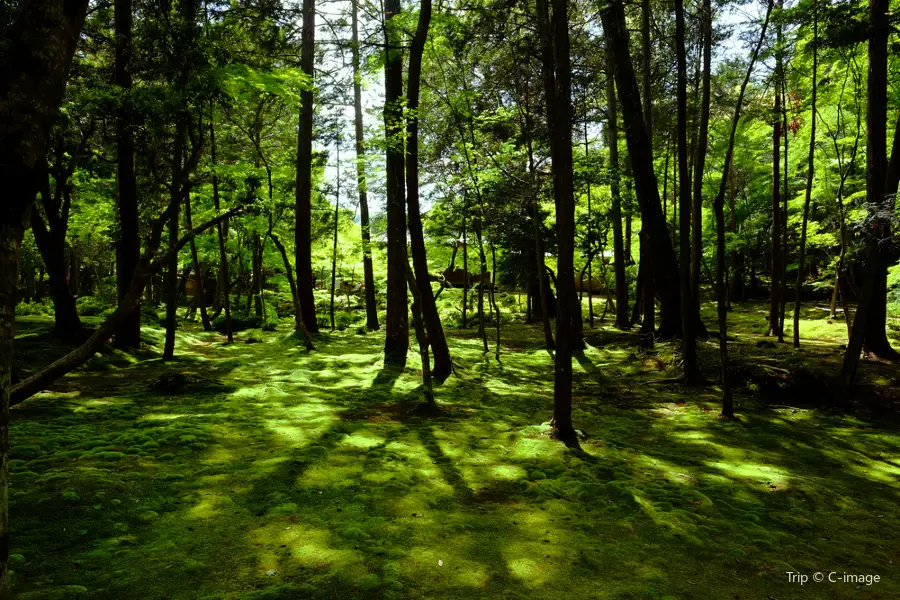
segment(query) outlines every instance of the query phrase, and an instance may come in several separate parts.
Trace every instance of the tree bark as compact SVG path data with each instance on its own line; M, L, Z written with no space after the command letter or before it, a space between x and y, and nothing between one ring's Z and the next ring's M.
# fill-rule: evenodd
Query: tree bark
M692 309L694 305L691 289L691 196L690 181L688 171L687 122L687 68L685 50L685 21L683 0L675 0L676 34L676 49L678 69L677 84L677 129L680 223L679 231L680 239L679 247L680 255L680 306L682 321L682 348L684 364L684 380L686 385L695 385L699 378L696 350L696 342Z
M703 184L709 140L710 107L711 97L711 65L713 14L711 0L703 0L701 11L701 22L703 55L700 118L693 172L694 182L692 215L691 283L691 299L699 312L700 300L700 280L703 240L703 225L702 212Z
M114 75L115 84L120 88L126 104L118 107L116 117L117 175L117 193L118 237L116 247L116 275L118 299L122 300L130 286L130 279L140 257L140 236L137 188L134 160L134 146L130 112L127 98L132 85L130 66L132 53L132 0L114 0L115 52ZM132 316L125 321L115 337L116 345L121 348L137 348L140 344L140 309L139 304Z
M728 300L726 288L724 201L730 181L736 134L740 121L745 93L766 34L775 0L769 0L766 16L760 32L759 40L754 49L740 91L732 119L731 130L718 192L713 203L716 223L717 245L716 291L717 297L717 314L718 318L721 380L723 394L722 405L722 416L726 418L734 418L729 359L727 343L727 308Z
M227 221L216 224L220 259L220 278L222 285L223 302L225 317L226 333L228 342L233 342L233 334L230 305L230 287L229 268L225 240L225 228ZM217 173L215 132L214 121L214 111L210 112L210 143L211 153L213 198L215 210L219 213L220 207L220 202ZM300 313L297 311L297 318L300 319ZM299 307L299 303L294 306Z
M615 84L612 75L614 71L611 52L607 49L607 102L608 106L607 123L607 141L609 149L610 172L611 176L610 185L612 202L611 215L613 231L614 261L614 269L616 293L616 326L622 329L627 329L630 325L628 311L628 288L625 269L626 260L624 246L618 149L618 112L616 98Z
M817 0L812 0L813 20L813 55L812 96L810 140L808 158L808 167L806 187L802 220L794 307L793 316L793 344L795 348L800 348L800 316L802 289L805 267L807 228L813 189L816 129L818 70L818 7Z
M434 358L433 377L439 384L444 382L452 371L452 362L448 344L442 326L431 287L424 236L419 203L418 126L419 91L420 87L422 60L432 13L431 0L422 0L416 32L411 44L410 51L407 84L407 109L410 115L407 120L406 197L408 212L408 225L413 266L421 300L419 306Z
M57 198L52 198L44 185L40 197L48 221L46 225L37 210L31 210L30 222L35 241L49 277L49 285L54 307L54 331L64 342L77 342L83 327L77 311L75 298L70 291L67 281L67 273L65 240L68 217L68 209L58 209Z
M540 298L539 312L541 317L546 349L551 350L555 348L550 319L550 304L545 275L545 252L541 228L537 177L532 136L533 126L529 88L528 83L524 82L524 98L526 107L522 114L523 134L525 138L528 161L528 168L530 188L529 199L530 203L535 245L536 273ZM534 310L534 302L531 306Z
M435 401L433 392L432 375L430 366L429 349L430 340L427 334L421 310L422 295L419 288L411 267L407 262L406 276L410 292L413 298L411 309L415 334L419 348L422 367L423 392L426 404L434 407Z
M336 190L334 212L333 242L331 272L330 300L329 311L331 331L335 331L335 293L337 269L337 252L338 242L340 207L339 201L340 197L340 137L336 144Z
M201 316L201 320L204 331L212 331L211 323L207 312L203 273L201 271L201 267L195 241L193 238L190 243L190 248L192 259L192 263L196 281L195 284L195 294L199 299L198 305ZM193 227L191 209L190 194L186 194L184 199L185 213L185 219L187 230L191 231Z
M386 333L384 350L385 364L405 365L409 343L409 333L406 270L408 263L407 252L404 177L403 120L402 110L403 96L403 64L400 29L392 20L401 10L400 0L385 0L385 89L384 120L386 145L386 172L387 252L388 256Z
M776 57L776 70L775 103L773 113L773 156L772 197L771 280L769 319L769 327L768 336L776 335L781 342L783 335L780 325L780 316L782 260L781 235L781 201L780 197L781 179L780 173L781 161L782 116L781 89L781 79L783 75L782 42L782 26L779 22L777 26ZM782 7L782 0L779 0L778 9Z
M888 258L887 239L890 234L890 221L883 213L892 214L892 197L885 188L888 179L887 140L887 95L888 41L890 30L887 16L890 0L871 0L869 12L869 35L868 44L869 64L867 102L867 154L866 191L870 212L866 244L866 262L865 277L840 375L843 392L847 392L854 380L862 349L868 346L870 338L877 343L884 336L885 316L881 314L882 297ZM883 351L891 347L888 343L887 348L873 348L872 352Z
M359 198L360 214L360 223L362 243L366 314L366 326L369 331L375 331L379 329L370 237L370 223L366 177L365 150L361 94L360 56L358 26L358 8L359 0L352 0L352 11L351 15L352 37L351 43L352 57L354 100L354 120L355 128L357 185Z
M293 274L293 269L289 261L285 246L270 228L268 234L269 237L281 255L285 269L286 276L290 286L295 317L295 331L303 335L306 349L310 351L315 349L310 335L303 323L297 286Z
M568 444L578 443L572 421L572 349L581 342L574 337L580 334L581 313L575 310L577 299L574 277L574 235L575 229L572 140L571 75L567 5L567 0L552 0L553 13L551 22L547 0L537 0L537 14L541 48L548 121L550 132L558 249L557 292L559 298L557 322L555 362L553 427L558 438Z
M312 195L312 138L313 116L313 90L309 88L300 92L301 105L299 117L295 209L295 267L297 271L297 284L301 306L303 323L309 332L318 333L318 327L313 289L313 278L311 249L312 237L311 229L312 211L311 207ZM301 53L300 68L309 78L311 84L314 79L315 38L315 0L303 0L302 5L303 22L301 36Z
M657 334L662 337L671 337L681 333L678 267L662 208L652 160L651 141L645 125L637 82L632 64L623 4L621 0L611 0L601 12L603 27L613 59L616 87L621 108L631 163L635 178L636 193L641 212L642 224L647 234L648 244L651 248L654 285L660 300L660 324Z

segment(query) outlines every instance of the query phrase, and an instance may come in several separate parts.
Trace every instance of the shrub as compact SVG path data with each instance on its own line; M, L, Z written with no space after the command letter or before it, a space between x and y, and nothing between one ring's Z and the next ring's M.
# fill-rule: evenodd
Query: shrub
M48 316L53 314L53 307L51 299L44 299L40 301L23 301L17 304L15 310L16 316Z
M258 328L263 324L262 319L254 314L249 314L242 312L233 312L231 315L232 327L232 331L237 332L252 328ZM213 321L213 328L218 332L223 334L226 333L226 326L224 313Z
M96 296L81 296L76 299L76 304L78 313L83 316L95 316L100 315L105 311L114 307L104 302Z

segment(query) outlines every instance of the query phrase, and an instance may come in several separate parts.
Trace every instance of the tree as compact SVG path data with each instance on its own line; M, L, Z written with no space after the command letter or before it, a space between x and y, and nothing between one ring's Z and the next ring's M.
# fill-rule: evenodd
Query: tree
M760 33L759 40L753 51L743 80L735 107L731 125L731 130L718 192L713 203L716 227L716 275L717 313L719 329L719 339L722 398L722 416L729 419L734 418L734 411L727 334L727 311L728 299L726 287L726 265L725 261L726 245L724 207L725 198L733 170L733 159L736 135L740 120L746 90L765 37L774 5L774 0L769 0L766 15Z
M131 0L114 0L115 52L114 79L123 96L123 101L116 116L117 190L117 202L119 229L116 250L117 289L119 300L123 299L130 286L130 281L140 255L139 211L134 156L134 144L130 111L127 102L128 94L132 86L131 61L133 51L132 26L133 20ZM116 337L118 347L127 348L139 347L140 342L140 313L139 306L130 319L126 320Z
M371 248L370 233L370 224L366 175L365 150L361 93L360 56L360 48L358 28L358 0L354 0L350 3L352 7L351 18L352 36L351 41L354 101L354 117L355 133L357 184L360 212L360 224L362 243L366 314L366 326L368 330L374 331L379 329Z
M795 297L793 316L793 344L795 348L800 348L800 315L802 291L805 269L807 232L815 168L816 126L818 75L818 7L817 0L812 0L813 22L813 68L811 84L812 90L810 142L809 144L807 181L806 186L801 229Z
M8 568L9 552L8 469L11 383L19 254L35 196L40 186L50 128L58 112L75 49L87 12L87 2L83 0L36 0L18 5L12 24L6 31L0 59L0 174L5 185L0 211L0 600L10 599Z
M783 341L783 331L781 326L780 309L782 290L783 259L782 246L781 201L780 193L781 185L780 169L781 165L782 109L782 84L784 76L783 57L783 27L779 19L776 29L776 58L772 145L773 143L772 194L771 266L771 280L769 322L769 335L777 335L779 343ZM783 2L779 0L778 9L782 10Z
M574 284L574 245L575 221L573 172L571 86L567 0L552 0L552 17L546 0L537 0L537 11L549 129L556 210L558 247L557 290L559 298L556 338L553 427L558 438L568 444L574 443L576 439L571 417L572 405L572 353L574 348L580 345L580 327L582 319Z
M400 0L387 0L385 4L384 39L385 47L385 87L384 118L386 149L387 251L388 257L386 331L384 354L386 364L405 365L409 344L409 334L406 269L408 264L406 244L406 216L404 192L403 119L403 62L399 27L394 19L401 9Z
M888 251L886 241L890 231L890 217L893 206L892 197L886 187L889 175L887 155L887 83L889 22L887 16L889 0L871 0L869 8L869 28L868 37L869 71L866 120L867 128L866 142L867 146L866 195L869 209L867 228L865 277L840 375L842 386L845 392L854 380L862 349L870 347L875 354L891 349L889 343L885 348L881 341L887 342L885 331L885 314L882 310L882 292L885 288Z
M423 229L419 204L419 160L418 115L422 60L431 17L431 0L422 0L417 28L411 44L407 85L407 98L406 107L409 112L406 125L407 140L406 171L406 198L408 210L408 225L410 237L410 247L416 280L420 284L411 286L418 290L420 298L419 305L423 322L427 332L435 363L431 374L438 383L442 383L451 374L452 366L449 348L444 333L431 288Z
M318 329L313 291L313 278L311 249L312 239L312 166L313 90L311 85L302 90L300 96L301 107L299 116L296 172L295 221L295 266L297 274L297 286L304 325L309 332L316 333ZM315 35L315 0L303 0L302 7L303 22L301 36L301 52L300 67L312 83L314 79Z
M699 377L696 352L696 339L694 329L694 300L691 293L691 192L688 165L687 124L687 82L685 44L685 21L683 0L676 0L675 7L676 29L676 49L678 69L677 99L677 130L680 224L679 222L680 248L680 306L682 322L682 346L685 380L685 385L695 385Z
M630 52L628 31L626 26L624 8L621 0L611 0L601 12L603 28L613 60L616 88L621 109L636 191L646 240L651 252L652 274L655 289L660 299L660 325L656 333L661 337L671 337L681 333L680 288L677 263L662 209L652 157L652 146L641 107L641 101Z
M607 96L608 112L607 131L611 179L610 186L612 201L611 215L612 221L614 253L614 266L616 293L616 325L624 330L629 327L628 303L628 290L625 271L626 260L622 227L622 214L618 149L618 142L617 109L611 52L607 48ZM644 244L640 245L643 253Z

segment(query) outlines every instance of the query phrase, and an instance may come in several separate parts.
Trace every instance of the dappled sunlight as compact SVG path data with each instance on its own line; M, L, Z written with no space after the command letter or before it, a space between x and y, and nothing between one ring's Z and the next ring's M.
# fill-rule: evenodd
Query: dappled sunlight
M52 412L38 420L17 421L13 430L12 503L17 515L13 549L53 572L59 553L38 541L66 527L67 552L82 566L76 581L117 600L140 579L149 596L182 598L188 582L205 598L231 600L250 590L272 599L449 597L636 598L697 597L696 589L732 590L751 579L778 598L778 580L769 573L817 567L822 555L841 547L847 561L873 569L894 557L886 545L873 547L870 540L897 535L888 516L900 498L900 435L859 418L823 416L819 411L782 404L748 413L736 424L716 420L716 396L705 389L686 396L678 385L652 383L674 361L674 350L661 343L655 354L637 355L621 344L603 344L603 336L630 335L608 328L592 332L594 345L575 357L575 423L586 435L577 454L551 438L552 360L532 337L538 330L511 329L502 365L481 352L480 339L450 337L458 372L435 391L440 410L426 416L414 410L420 400L420 364L412 352L404 372L384 370L377 336L337 332L324 337L313 353L290 352L289 342L202 346L220 384L151 395L131 378L151 378L161 364L137 364L120 371L121 390L65 391L29 404ZM859 525L853 531L834 526L848 518ZM41 520L49 507L57 514L52 525Z

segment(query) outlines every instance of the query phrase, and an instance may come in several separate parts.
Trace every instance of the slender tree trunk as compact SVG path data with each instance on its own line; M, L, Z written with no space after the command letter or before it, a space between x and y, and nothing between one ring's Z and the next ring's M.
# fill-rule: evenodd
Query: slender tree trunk
M609 48L612 54L616 84L636 188L636 194L641 210L642 225L645 229L652 257L651 263L655 289L660 299L660 326L657 333L662 337L670 337L681 333L678 265L662 210L657 181L653 166L650 138L646 129L640 97L631 57L623 4L621 0L610 0L600 13Z
M614 269L616 293L616 326L622 329L627 329L630 325L628 317L628 285L626 279L625 269L626 259L622 226L622 214L618 149L618 111L615 90L615 84L611 74L614 72L611 53L607 50L607 71L609 75L607 83L607 102L608 106L607 125L607 138L611 175L610 186L612 202L611 218L612 218L614 254Z
M178 243L178 224L182 194L183 150L186 139L186 117L178 116L175 135L169 203L176 208L171 214L168 227L170 250ZM166 331L163 356L164 362L174 359L174 347L175 343L178 293L178 254L174 253L171 257L166 275L166 315L165 319Z
M293 275L293 269L289 261L285 247L278 237L274 234L270 228L268 234L269 237L282 257L286 275L291 291L295 317L295 331L303 335L306 349L311 352L314 348L311 337L302 320L299 298L296 282Z
M787 92L787 73L785 67L781 90L782 96L782 114L783 124L782 129L784 137L784 153L783 176L784 188L782 194L782 210L781 214L782 238L781 248L782 252L782 259L781 288L779 310L779 342L784 343L783 337L785 330L787 291L788 286L787 279L788 253L788 200L790 196L790 173L789 146L790 132L788 118L789 99Z
M692 308L694 304L691 292L691 193L688 169L687 122L687 70L685 51L685 21L683 0L675 0L676 34L676 48L678 68L677 101L677 126L679 185L680 225L679 231L680 239L680 305L682 321L682 348L684 364L685 385L695 385L699 378L696 351L696 340L694 330L694 315Z
M394 17L401 12L400 0L386 0L385 7L385 95L384 113L385 135L387 142L386 158L387 234L388 259L386 333L384 352L386 364L404 365L409 345L409 333L406 270L408 266L406 235L406 220L404 180L403 123L402 109L403 97L403 61L399 26L393 22Z
M487 353L489 350L487 339L486 322L484 311L484 297L485 281L488 272L487 267L486 255L484 251L483 230L483 223L484 205L483 200L479 194L480 203L480 207L478 219L475 223L475 229L480 266L479 274L478 295L479 334L482 340L483 348L483 352Z
M555 363L553 425L558 438L568 444L577 442L572 420L572 351L581 342L574 337L580 333L581 318L580 311L575 311L576 295L574 277L574 242L575 222L573 178L571 88L571 75L567 5L567 0L552 0L553 13L551 22L547 0L537 0L537 14L541 46L548 119L551 141L551 151L557 224L558 252L557 281L558 305Z
M423 392L426 404L430 406L435 406L429 354L429 340L424 323L421 309L422 296L411 267L407 262L406 276L410 292L413 298L411 309L414 329L420 353L422 368Z
M212 327L210 321L207 311L204 283L198 254L195 241L191 239L190 246L193 268L196 280L195 289L195 296L200 299L197 303L201 316L202 325L205 331L211 331ZM186 194L184 200L186 226L189 232L193 229L191 209L190 194Z
M355 127L357 186L359 196L361 236L362 240L365 302L366 306L366 326L369 331L375 331L379 329L370 237L370 224L366 178L365 147L361 95L360 57L358 27L358 8L359 0L352 0L352 12L351 16L352 34L351 46L352 54L354 101L354 119Z
M117 111L116 120L118 237L116 247L116 274L118 298L121 302L130 286L130 281L140 256L140 239L139 216L131 120L128 106L120 106ZM114 0L115 51L114 78L127 104L127 97L132 85L130 66L132 51L132 0ZM115 335L116 345L121 348L135 348L140 346L140 306Z
M817 0L813 0L813 22L813 71L811 84L812 88L812 113L808 159L808 170L801 229L797 276L793 317L793 344L795 348L800 348L800 316L802 289L805 267L806 244L808 220L813 189L816 130L818 67L818 7Z
M737 249L733 247L730 253L730 275L728 279L729 291L728 299L729 303L728 308L732 308L730 303L743 300L743 283L744 275ZM729 175L729 186L730 190L729 199L730 227L730 231L735 237L737 234L735 176L733 163Z
M339 211L340 207L339 203L340 193L340 139L338 139L336 146L336 167L337 171L336 178L336 191L334 211L333 244L331 271L330 304L329 309L331 331L335 331L335 317L334 313L335 305L335 295L337 264L337 255L339 224Z
M888 41L890 30L887 17L890 0L871 0L869 11L869 38L868 43L869 65L866 121L867 125L867 187L867 201L870 207L871 231L867 232L865 277L840 375L842 385L845 393L853 383L862 349L868 347L869 339L879 341L884 332L884 316L880 313L883 279L881 275L887 265L887 252L885 241L890 233L890 221L880 214L893 207L891 197L884 192L888 180L887 139L887 95ZM875 328L879 329L875 334L871 331ZM872 348L875 352L883 348ZM870 318L874 326L869 323Z
M592 296L593 285L592 268L592 264L593 260L591 250L593 244L592 237L592 186L590 180L587 184L587 214L588 224L587 229L588 249L588 258L586 266L588 277L588 295L589 317L589 327L594 328L594 316ZM587 102L584 105L585 110L584 131L585 157L589 164L590 151L588 133ZM494 264L494 280L496 280L496 264ZM499 344L498 346L498 358L499 356Z
M733 198L733 183L730 176L733 171L733 157L736 135L741 115L745 93L764 40L774 5L773 0L769 0L767 12L760 34L759 40L755 47L744 79L742 83L732 119L731 130L718 192L713 203L716 223L717 243L717 252L716 285L721 377L723 396L722 416L729 419L734 417L729 358L727 343L727 306L725 252L725 226L724 209L725 195L731 182Z
M295 208L295 267L297 271L297 284L301 306L303 323L309 332L318 333L313 283L311 246L312 240L311 227L312 161L313 93L312 89L304 89L300 94L301 107L299 117ZM301 51L300 68L312 81L314 77L315 40L315 0L302 0L303 24L301 34Z
M711 93L711 66L713 17L711 0L703 0L701 15L702 48L703 54L700 118L693 172L694 181L692 217L691 288L691 299L699 312L700 300L700 279L703 239L703 223L702 214L703 182L708 148Z
M501 318L499 306L496 301L495 286L497 275L497 269L496 252L494 244L491 241L490 248L492 259L492 269L490 289L490 302L492 303L496 319L495 326L495 357L498 362L500 361L500 348L501 326Z
M419 203L418 120L419 95L422 60L431 18L431 0L422 0L420 10L417 29L410 48L409 67L407 85L407 109L410 115L407 121L406 189L407 193L408 225L415 279L419 284L418 288L421 298L419 305L434 359L433 377L440 384L452 373L452 363L449 348L440 319L431 287L424 236Z
M540 296L540 313L543 329L546 349L551 350L555 348L550 319L550 303L546 280L545 252L541 228L540 217L537 175L535 163L532 136L533 126L531 109L527 107L523 114L523 122L529 170L531 215L534 235L538 289ZM525 105L530 108L530 96L528 84L525 83Z
M464 200L462 220L463 261L463 274L462 319L463 330L468 327L467 312L469 300L469 244L466 238L466 219L469 208L469 198L468 191L463 190L463 196Z
M225 317L226 333L228 342L233 342L233 334L230 305L230 287L229 268L225 240L225 223L221 222L216 225L220 259L220 279L222 283L222 288ZM217 173L214 115L214 111L210 112L210 143L211 153L210 158L212 165L212 181L214 208L218 214L220 210L220 202Z
M57 227L47 228L37 210L32 210L30 221L36 244L49 277L49 286L54 308L54 332L65 342L76 342L83 327L78 314L75 298L70 291L67 281L67 268L65 260L65 234L62 223L57 223ZM52 209L45 200L44 207L48 214Z
M775 335L780 339L784 336L780 326L780 318L779 314L781 298L782 250L781 245L781 200L780 196L781 180L780 170L781 162L782 115L781 90L781 79L783 75L782 44L782 27L780 22L777 26L776 57L776 72L775 102L773 114L773 165L772 188L772 217L771 262L772 263L769 320L769 336ZM782 7L782 0L779 0L778 9Z

